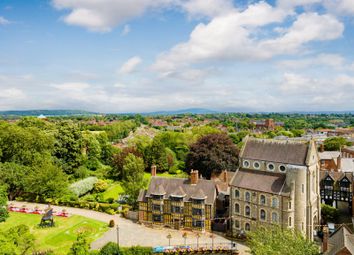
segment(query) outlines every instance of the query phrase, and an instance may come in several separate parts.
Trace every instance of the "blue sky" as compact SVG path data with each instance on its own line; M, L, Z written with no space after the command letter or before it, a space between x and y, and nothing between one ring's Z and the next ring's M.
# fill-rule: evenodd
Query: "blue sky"
M278 0L274 1L220 0L42 0L0 0L0 110L21 109L79 109L104 112L142 112L200 107L220 110L243 111L295 111L354 110L354 0Z

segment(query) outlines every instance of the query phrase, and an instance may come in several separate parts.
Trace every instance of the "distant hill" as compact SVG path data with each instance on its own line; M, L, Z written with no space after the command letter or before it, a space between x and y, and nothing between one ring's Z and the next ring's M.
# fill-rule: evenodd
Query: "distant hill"
M37 116L41 115L48 116L71 116L90 115L96 115L100 113L97 113L79 110L14 110L12 111L0 111L0 116L6 117L7 116L20 116L18 117L25 116Z
M211 109L197 108L189 108L187 109L176 110L166 111L158 111L154 112L142 113L144 115L170 115L187 114L211 114L220 113L219 111L209 110Z

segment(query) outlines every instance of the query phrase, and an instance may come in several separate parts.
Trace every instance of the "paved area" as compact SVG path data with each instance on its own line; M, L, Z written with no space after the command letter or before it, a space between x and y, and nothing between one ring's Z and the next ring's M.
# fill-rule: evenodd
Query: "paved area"
M137 245L144 246L166 246L170 243L166 236L171 233L170 245L183 245L185 241L181 234L184 232L171 229L162 228L162 229L151 228L133 222L117 215L110 215L94 211L83 209L58 206L52 206L56 212L65 208L69 214L79 215L108 223L112 219L119 225L119 241L121 246L133 246ZM198 241L200 246L211 246L212 240L217 247L221 244L224 246L230 245L230 241L223 236L215 234L214 240L210 238L210 233L201 234L201 235ZM105 245L108 242L117 242L117 229L113 228L108 231L100 238L91 244L91 249L98 249ZM33 208L38 205L43 210L47 205L34 203L18 202L9 202L18 207L22 207L22 205L26 205L30 208ZM186 241L187 245L196 245L197 241L196 233L191 232L187 232L187 237ZM241 254L249 254L247 252L248 248L241 244L237 243L237 247Z

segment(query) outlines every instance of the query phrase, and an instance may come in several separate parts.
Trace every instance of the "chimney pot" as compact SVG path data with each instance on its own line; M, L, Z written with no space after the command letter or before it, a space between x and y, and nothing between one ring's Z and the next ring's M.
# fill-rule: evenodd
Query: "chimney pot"
M341 170L341 156L340 154L337 158L337 171Z
M191 177L191 185L196 185L198 183L199 177L199 171L197 170L193 170L192 168L190 179Z

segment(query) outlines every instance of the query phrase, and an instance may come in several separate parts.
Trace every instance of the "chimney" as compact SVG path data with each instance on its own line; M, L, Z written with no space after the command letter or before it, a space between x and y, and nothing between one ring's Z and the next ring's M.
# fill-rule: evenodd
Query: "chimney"
M339 155L337 159L337 171L341 170L341 155Z
M190 175L191 181L191 185L196 185L198 182L199 177L199 173L198 170L193 170L192 168Z
M320 144L320 149L319 150L320 152L324 152L324 144Z
M328 250L328 246L329 232L328 226L324 226L323 229L323 233L322 248L322 252L324 253Z
M223 182L228 183L228 179L227 170L224 170L222 174L223 180Z
M156 165L152 165L151 168L151 175L152 177L156 176L156 169L157 169Z

